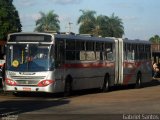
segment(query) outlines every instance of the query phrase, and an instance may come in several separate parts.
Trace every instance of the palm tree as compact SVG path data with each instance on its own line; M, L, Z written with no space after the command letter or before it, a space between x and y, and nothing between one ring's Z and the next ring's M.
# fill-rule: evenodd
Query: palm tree
M79 25L80 23L79 33L82 34L92 34L91 30L92 31L93 28L94 30L94 25L96 18L95 20L95 16L96 12L95 11L87 10L79 10L83 13L82 14L79 18L77 22Z
M114 15L114 13L110 16L112 17L109 17L106 23L107 29L108 29L106 35L109 37L122 37L124 33L124 29L122 20L117 16Z
M58 18L59 16L56 14L55 14L53 10L51 11L50 11L46 14L42 12L40 12L41 16L41 18L39 18L36 22L36 24L37 28L36 26L35 31L41 32L48 31L59 31L60 29L60 25L59 24L60 22Z
M106 33L108 29L107 28L106 24L108 20L108 17L103 15L100 15L96 17L96 20L94 24L95 26L93 30L92 29L92 34L93 34L97 36L101 36L106 37Z
M122 37L122 36L124 33L124 29L122 21L118 16L114 16L114 15L113 13L111 17L110 17L103 15L95 16L96 12L95 11L85 10L79 10L83 13L82 14L79 18L77 23L80 24L79 33L82 34L92 34L97 36L110 37Z
M157 44L155 43L160 43L160 39L159 35L155 35L148 40L150 41L152 41L150 42Z
M160 49L160 36L159 35L155 35L148 40L152 42L152 51L159 51Z

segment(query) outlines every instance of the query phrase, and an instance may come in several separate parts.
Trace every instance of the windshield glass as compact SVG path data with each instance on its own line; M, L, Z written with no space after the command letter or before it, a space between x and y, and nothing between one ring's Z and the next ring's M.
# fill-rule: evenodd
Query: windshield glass
M46 71L50 69L53 64L53 58L51 53L50 55L51 47L50 45L30 44L15 44L13 45L8 45L7 48L7 69L13 71L30 71L28 72L37 71Z

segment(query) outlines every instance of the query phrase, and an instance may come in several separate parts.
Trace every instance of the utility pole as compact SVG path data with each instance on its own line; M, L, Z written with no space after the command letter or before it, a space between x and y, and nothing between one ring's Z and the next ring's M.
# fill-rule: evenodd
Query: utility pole
M73 23L69 22L68 25L69 26L65 28L67 28L69 33L71 32L72 26Z

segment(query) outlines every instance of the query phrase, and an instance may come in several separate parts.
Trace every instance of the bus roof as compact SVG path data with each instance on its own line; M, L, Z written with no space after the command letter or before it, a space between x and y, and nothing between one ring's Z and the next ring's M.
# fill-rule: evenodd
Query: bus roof
M127 40L126 38L122 40L126 43L137 44L151 44L151 42L147 40L143 40L135 39L134 40L128 39Z
M80 40L91 41L96 41L105 42L103 41L114 42L115 40L115 38L108 38L110 37L106 38L102 37L98 37L90 35L83 35L79 34L73 35L67 34L69 35L65 34L57 34L56 33L55 38L66 39Z
M51 32L53 33L49 32L50 33L46 32L47 33L43 32L20 32L16 33L12 33L8 35L8 42L17 42L15 41L11 41L11 40L9 41L11 35L47 35L57 38L64 39L79 40L94 41L106 42L105 41L111 42L115 42L115 41L120 39L124 41L126 43L137 44L141 43L139 44L150 44L152 43L146 40L141 40L137 39L135 40L131 40L124 38L126 39L111 37L99 37L88 34L77 34L71 33L67 33Z

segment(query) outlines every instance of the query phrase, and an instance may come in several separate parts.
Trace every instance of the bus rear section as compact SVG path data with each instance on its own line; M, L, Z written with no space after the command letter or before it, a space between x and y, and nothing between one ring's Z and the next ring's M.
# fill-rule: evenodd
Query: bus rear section
M135 84L137 88L138 87L141 87L143 83L146 83L151 81L152 79L152 70L151 53L151 44L149 41L139 40L134 40L122 39L117 40L119 41L119 51L118 49L119 54L119 59L118 63L119 69L119 83L125 85L131 84Z

